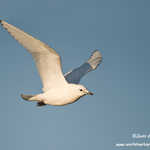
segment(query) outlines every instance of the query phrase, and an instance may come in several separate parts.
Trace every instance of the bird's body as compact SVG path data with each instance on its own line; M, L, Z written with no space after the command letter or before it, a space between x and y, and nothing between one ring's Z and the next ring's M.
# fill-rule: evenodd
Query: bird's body
M44 104L59 106L60 105L64 105L72 103L79 99L81 97L87 94L89 92L81 85L77 85L77 86L74 84L68 84L70 83L67 84L60 87L53 88L43 93L36 95L32 95L28 97L27 98L28 101L35 101L44 102ZM84 91L84 93L83 93L80 91L81 87ZM26 96L23 95L22 96L25 100Z
M78 84L80 80L86 73L91 71L95 69L101 61L102 59L100 52L96 50L92 54L92 55L89 60L78 68L77 68L70 72L64 75L63 74L62 72L60 56L54 50L44 43L12 25L11 25L4 21L0 20L1 25L22 45L25 47L32 56L35 62L40 76L43 84L43 93L42 93L35 95L21 95L22 98L29 101L36 101L38 102L38 106L49 105L55 105L60 106L72 103L79 99L81 97L88 94L92 95L92 93L87 90L83 85Z

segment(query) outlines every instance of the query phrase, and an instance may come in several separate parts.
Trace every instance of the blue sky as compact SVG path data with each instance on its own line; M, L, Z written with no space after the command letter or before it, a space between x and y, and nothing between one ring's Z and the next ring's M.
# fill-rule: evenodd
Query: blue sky
M97 70L88 74L81 83L96 94L93 96L85 96L76 103L62 107L47 106L42 108L37 108L34 103L28 103L20 98L20 93L40 93L42 86L37 71L31 57L4 29L0 28L1 32L0 37L0 50L1 86L0 84L1 93L0 116L1 120L0 127L0 149L6 149L23 150L32 149L39 150L43 149L64 150L70 149L74 150L109 149L120 149L115 147L115 143L130 143L134 141L131 137L132 133L148 134L150 131L149 127L150 99L149 87L150 83L150 71L149 67L150 61L149 57L150 53L150 37L150 23L149 19L150 9L150 2L147 0L89 0L47 0L43 1L27 0L15 0L11 1L5 0L1 0L0 11L0 18L5 20L29 33L53 47L62 56L63 71L66 72L73 68L78 66L87 60L92 51L96 49L100 50L103 56L103 62Z

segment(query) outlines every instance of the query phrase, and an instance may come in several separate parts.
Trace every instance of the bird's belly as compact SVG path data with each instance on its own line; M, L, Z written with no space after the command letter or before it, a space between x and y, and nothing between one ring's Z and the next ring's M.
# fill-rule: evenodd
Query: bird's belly
M52 98L47 100L46 101L45 103L49 105L59 106L66 105L70 103L73 103L73 101L68 99L62 99L64 98L55 99L57 98L53 99Z
M57 94L50 93L46 95L44 99L44 103L49 105L60 106L69 104L74 102L80 98L78 97L69 97L68 94L61 94L57 93Z

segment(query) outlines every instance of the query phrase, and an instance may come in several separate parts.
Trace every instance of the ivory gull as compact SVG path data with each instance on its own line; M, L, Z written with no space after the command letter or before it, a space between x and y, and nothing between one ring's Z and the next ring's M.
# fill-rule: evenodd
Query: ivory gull
M33 58L37 67L43 86L43 93L38 94L34 95L27 95L21 94L21 96L24 100L31 101L37 101L37 106L51 105L60 106L72 103L76 101L81 97L88 94L93 96L93 93L89 91L82 85L78 84L83 76L89 72L93 70L95 70L102 60L102 58L101 53L97 50L94 51L89 59L83 64L79 67L63 75L61 65L61 59L57 52L46 44L26 33L22 30L2 20L0 20L0 24L7 30L10 35L14 38L25 48L26 48Z

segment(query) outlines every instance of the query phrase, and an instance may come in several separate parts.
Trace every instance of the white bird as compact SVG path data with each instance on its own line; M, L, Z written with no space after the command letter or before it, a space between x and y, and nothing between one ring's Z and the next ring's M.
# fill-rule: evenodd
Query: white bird
M38 94L34 95L25 95L21 94L21 96L24 100L31 101L37 101L37 105L40 106L47 105L55 105L59 106L68 104L72 103L76 101L81 97L88 94L93 96L93 93L88 91L83 85L78 84L81 78L87 73L93 70L95 70L100 63L102 59L101 53L97 50L93 52L89 60L79 67L63 75L61 65L61 61L60 57L56 52L55 50L51 48L46 44L26 33L20 29L0 19L0 23L8 32L13 37L25 48L26 48L33 58L37 67L43 86L43 93Z

